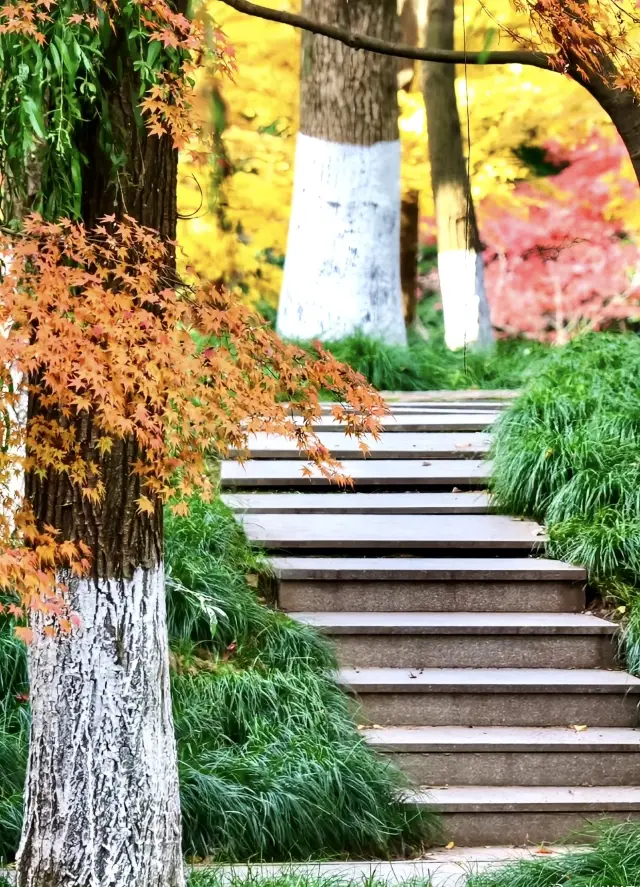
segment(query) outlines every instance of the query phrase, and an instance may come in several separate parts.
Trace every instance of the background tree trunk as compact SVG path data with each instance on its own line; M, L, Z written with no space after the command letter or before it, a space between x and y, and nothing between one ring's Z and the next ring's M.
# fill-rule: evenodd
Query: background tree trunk
M139 452L133 440L115 441L112 450L98 460L95 445L98 434L89 415L71 419L83 458L99 462L106 492L100 504L92 504L65 476L51 472L45 479L28 474L25 487L38 520L60 529L61 538L86 542L93 552L93 570L88 578L59 577L69 588L69 603L83 624L69 634L46 635L46 618L36 613L32 620L35 637L29 652L32 721L22 840L16 865L19 887L179 887L184 883L181 847L181 825L176 750L172 722L162 549L162 508L159 503L151 516L137 512L140 483L130 472ZM149 137L138 128L133 104L139 92L123 36L114 40L114 50L125 62L120 83L110 83L110 119L127 164L115 179L109 158L103 155L94 125L87 125L84 142L89 163L83 191L83 220L90 227L104 214L125 212L169 238L175 238L177 155L168 138ZM36 394L29 397L29 414L42 416L46 412Z
M418 275L420 191L410 191L402 194L401 210L400 259L404 314L407 327L414 326L417 314L417 281ZM426 19L426 0L398 0L398 10L402 42L412 46L420 46ZM398 59L398 88L409 91L413 89L419 72L420 65L412 60Z
M419 239L419 199L420 195L418 191L409 191L403 195L401 203L401 214L400 259L404 317L407 328L412 327L415 323L417 315L417 292Z
M306 33L302 37L301 116L296 155L294 187L285 269L277 320L278 331L287 338L339 338L358 330L393 343L406 343L402 306L399 252L400 222L400 147L397 124L396 65L380 55L356 52L332 40ZM397 32L396 0L303 0L304 14L380 37L389 37Z
M429 154L436 215L439 277L443 308L446 345L453 350L467 346L489 347L494 340L484 286L484 272L481 247L462 143L462 136L455 91L455 65L424 63L424 92L427 115ZM431 48L453 49L454 36L454 0L428 0L426 35L426 45Z

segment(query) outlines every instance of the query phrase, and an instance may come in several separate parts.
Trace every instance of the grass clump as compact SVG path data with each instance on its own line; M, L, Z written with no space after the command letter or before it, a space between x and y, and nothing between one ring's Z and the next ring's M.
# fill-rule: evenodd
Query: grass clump
M445 345L441 314L432 309L432 299L426 298L420 304L422 323L428 334L427 340L410 331L408 346L389 345L379 340L357 333L337 341L327 341L322 343L337 359L357 370L378 390L456 390L468 388L489 389L509 389L520 388L536 373L536 369L549 352L549 346L538 342L522 339L505 339L497 341L494 348L489 350L468 349L451 353Z
M307 858L313 855L390 854L421 842L429 822L397 801L397 793L404 785L401 775L371 753L353 725L346 697L330 677L335 665L332 649L317 633L260 603L244 575L262 568L232 515L219 502L209 506L195 500L188 518L170 518L167 527L167 560L169 567L169 612L175 649L180 651L173 687L187 853L230 860ZM216 622L212 629L208 611L214 610Z
M592 848L544 856L534 859L520 861L501 868L471 876L467 882L467 887L555 887L566 884L572 887L607 887L640 884L640 824L629 822L615 825L598 826L597 830L574 836L576 844L588 838L597 838Z
M311 856L391 855L422 844L433 821L399 802L398 796L405 784L400 773L370 751L352 721L346 697L330 677L335 665L332 649L317 632L264 605L247 578L268 569L261 555L252 549L231 513L218 501L208 504L192 499L188 517L166 516L167 611L172 659L172 691L184 825L183 844L186 854L226 861L306 859ZM12 623L6 618L0 627L0 858L11 859L18 845L22 815L22 793L27 755L29 714L25 647L14 637Z
M296 871L295 866L273 874L250 869L246 872L227 874L213 867L192 871L189 878L189 887L390 887L389 882L374 875L348 877L338 874L313 874L306 871ZM421 879L412 879L400 883L404 887L429 887L429 883ZM397 887L398 883L394 878L392 883Z
M0 619L0 860L7 860L13 857L19 840L22 821L22 799L28 751L29 719L27 659L24 644L15 637L12 620L3 615Z
M527 388L498 422L494 438L492 490L500 510L533 518L546 525L549 537L548 554L586 567L591 582L607 595L633 611L640 606L640 358L640 336L599 333L582 336L549 356ZM639 615L633 614L623 632L630 667L640 667Z

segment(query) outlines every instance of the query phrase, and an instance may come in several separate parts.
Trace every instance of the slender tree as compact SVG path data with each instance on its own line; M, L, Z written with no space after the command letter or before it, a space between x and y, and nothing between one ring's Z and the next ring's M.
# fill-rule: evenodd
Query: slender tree
M419 231L419 213L420 193L417 189L402 193L401 210L400 256L401 279L405 322L408 328L415 324L417 307L417 286ZM399 0L398 6L403 43L419 46L426 16L426 0ZM412 90L419 73L419 64L414 60L400 59L398 67L398 89Z
M437 227L438 269L444 320L445 342L451 350L469 346L488 347L494 341L485 289L482 250L463 147L461 128L455 89L455 66L429 62L424 64L424 95L427 117L429 156ZM428 0L425 44L429 48L453 50L455 0Z
M400 148L398 129L396 66L380 55L358 53L333 40L304 33L302 42L300 131L297 143L294 189L283 283L278 312L277 329L288 338L338 338L359 330L393 343L406 343L400 279L399 245L400 229ZM303 9L307 16L382 37L395 34L397 25L396 0L304 0Z
M0 146L5 224L0 242L0 255L8 257L0 283L0 409L8 416L28 394L27 422L9 425L0 452L0 485L6 487L18 469L25 472L26 500L13 516L0 511L0 587L17 592L31 624L19 632L28 641L32 719L23 830L16 868L19 887L120 887L176 887L183 883L180 806L171 709L163 564L163 503L199 488L208 496L206 452L243 446L249 429L280 430L297 440L324 472L334 473L335 464L308 428L318 411L318 384L333 386L365 416L380 405L358 377L321 353L310 365L301 351L284 345L255 318L217 292L183 287L175 272L177 150L191 131L190 72L205 51L198 32L182 13L161 0L58 4L26 0L0 10L2 136ZM302 429L277 401L297 399Z

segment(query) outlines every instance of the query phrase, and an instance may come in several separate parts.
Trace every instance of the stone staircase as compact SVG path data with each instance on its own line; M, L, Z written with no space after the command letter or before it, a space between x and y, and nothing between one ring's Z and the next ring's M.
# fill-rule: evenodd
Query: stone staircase
M441 812L446 839L462 846L558 842L599 816L617 820L640 816L640 732L637 728L640 681L615 667L615 625L585 611L584 571L568 564L536 557L545 539L538 524L493 514L484 487L491 467L483 458L489 448L488 428L506 402L496 396L425 393L393 404L384 434L365 460L354 442L344 437L328 409L316 427L354 481L354 491L338 491L318 475L304 478L294 445L273 436L255 435L247 463L223 462L221 476L225 499L244 524L250 538L272 551L280 608L332 637L341 667L338 679L355 699L368 743L403 767L416 785L412 803L433 805Z

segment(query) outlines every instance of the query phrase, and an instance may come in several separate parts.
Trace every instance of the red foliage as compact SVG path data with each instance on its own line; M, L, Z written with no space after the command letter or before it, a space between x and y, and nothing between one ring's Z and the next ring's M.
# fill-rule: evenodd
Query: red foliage
M570 165L555 177L517 186L515 193L521 207L510 212L485 200L481 208L481 234L485 244L486 284L494 326L508 335L524 334L540 338L564 340L586 326L598 330L619 319L640 315L640 286L632 280L640 261L640 252L637 244L625 237L623 223L608 214L615 187L622 189L624 196L635 196L636 187L620 178L620 168L625 152L623 143L596 136L570 154L564 153L554 144L547 145L549 158L555 162L566 160Z

